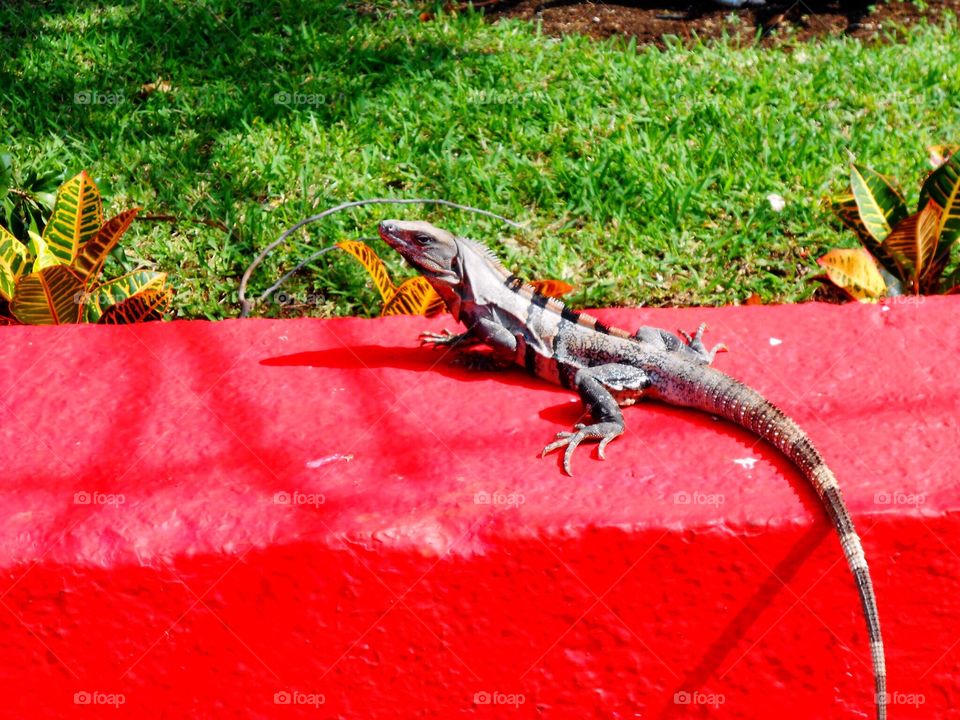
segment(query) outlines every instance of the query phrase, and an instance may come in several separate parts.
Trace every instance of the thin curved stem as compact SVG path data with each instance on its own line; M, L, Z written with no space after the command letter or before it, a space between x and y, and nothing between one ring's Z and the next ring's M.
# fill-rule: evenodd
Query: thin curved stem
M313 260L336 246L331 246L318 251L284 275L254 301L246 299L246 290L251 274L271 252L285 241L291 234L305 225L318 221L336 212L358 206L377 204L435 204L471 212L499 220L513 227L522 228L522 224L488 211L442 199L420 198L403 198L399 199L383 198L374 198L343 203L300 221L285 231L274 241L261 251L245 271L241 279L238 295L241 306L240 318L248 317L254 303L263 302L274 292L292 275Z

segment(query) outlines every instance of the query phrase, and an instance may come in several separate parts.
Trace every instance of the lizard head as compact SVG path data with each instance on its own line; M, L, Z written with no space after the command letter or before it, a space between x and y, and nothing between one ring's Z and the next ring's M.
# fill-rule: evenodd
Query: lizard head
M396 250L439 291L442 286L455 287L461 282L461 275L459 259L460 250L456 238L450 233L423 221L409 221L387 220L379 224L379 234L386 243Z
M466 238L456 236L427 222L387 220L379 224L379 233L382 239L404 257L408 263L423 275L442 299L453 316L459 320L465 309L483 302L484 292L490 288L502 287L496 280L502 281L509 276L492 253L482 245Z

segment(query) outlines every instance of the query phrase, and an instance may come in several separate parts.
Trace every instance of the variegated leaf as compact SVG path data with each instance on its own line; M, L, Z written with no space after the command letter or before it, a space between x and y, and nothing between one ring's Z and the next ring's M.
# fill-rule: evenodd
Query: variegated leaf
M141 208L134 208L121 213L105 223L93 237L80 247L79 252L74 263L74 267L88 283L94 282L101 271L106 258L129 227Z
M17 282L14 297L10 304L10 310L14 317L24 324L41 325L75 323L79 321L84 295L84 284L78 274L65 265L56 265L22 276Z
M850 194L832 198L825 198L823 202L829 205L831 211L840 219L844 226L853 231L862 242L877 242L872 236L861 218L855 197Z
M97 286L88 293L84 310L84 317L87 322L102 322L112 306L118 305L142 293L163 292L167 276L166 273L144 270L138 270Z
M168 288L154 288L144 290L106 309L98 322L102 324L128 324L144 322L162 319L172 298L172 291Z
M884 295L886 286L874 259L867 251L861 248L854 249L834 249L817 260L818 264L825 269L828 279L855 299L861 301L878 299Z
M431 298L423 312L426 317L433 317L442 313L447 312L447 307L442 298L433 290L433 297Z
M62 264L58 258L51 253L46 243L41 236L32 231L29 231L29 240L27 248L32 261L31 271L36 272L48 267Z
M901 277L909 283L916 294L920 289L920 282L931 267L937 247L937 232L939 227L941 211L938 205L931 200L923 210L904 219L894 227L883 243L884 249L894 257L901 269Z
M446 305L427 280L420 275L404 282L386 302L381 313L382 316L406 314L432 316L447 311ZM573 286L558 280L539 280L529 283L541 294L548 297L559 297L573 290Z
M49 251L62 264L72 264L82 246L97 234L104 221L100 194L96 186L86 172L82 171L62 185L58 192L53 211L43 233L43 238Z
M341 241L335 245L348 253L360 262L372 278L377 289L385 303L396 294L397 289L389 276L386 266L373 249L361 241Z
M29 265L29 257L27 249L15 236L0 225L0 296L8 301L12 299L17 279L22 275Z
M871 236L879 242L883 240L894 226L907 216L908 211L901 192L890 180L869 168L852 164L851 169L851 190L857 205L860 217Z
M880 263L882 267L892 274L899 274L899 269L895 261L882 247L880 242L872 235L860 216L860 212L855 197L851 194L828 200L831 209L847 228L853 231L864 246Z
M403 282L385 303L380 316L405 315L424 315L431 311L435 314L445 308L442 300L427 280L420 275ZM439 310L436 308L439 302Z
M932 200L942 209L937 233L939 240L936 256L938 260L944 259L948 256L953 243L960 237L960 154L952 154L946 162L928 176L921 189L919 206L924 207Z

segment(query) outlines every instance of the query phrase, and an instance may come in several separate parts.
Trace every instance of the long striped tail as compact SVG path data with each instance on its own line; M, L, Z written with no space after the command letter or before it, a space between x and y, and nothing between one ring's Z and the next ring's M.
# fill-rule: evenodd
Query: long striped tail
M689 367L693 372L680 371L679 376L688 375L685 382L678 383L675 390L660 394L664 399L674 404L691 406L723 417L767 440L791 460L813 486L820 497L837 532L861 601L866 622L874 673L876 713L877 720L887 720L887 704L885 658L874 588L860 539L856 532L835 476L809 438L796 422L754 390L718 370L704 366Z

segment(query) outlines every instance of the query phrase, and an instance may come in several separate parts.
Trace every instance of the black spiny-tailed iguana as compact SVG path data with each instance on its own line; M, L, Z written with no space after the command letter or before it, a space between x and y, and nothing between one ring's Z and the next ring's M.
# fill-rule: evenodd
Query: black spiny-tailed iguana
M424 342L448 346L489 345L500 357L520 365L538 377L577 391L591 417L591 424L577 424L571 432L562 432L543 449L543 454L564 448L563 468L569 474L573 452L582 441L599 441L598 453L602 459L607 444L625 431L620 407L631 405L645 397L704 411L732 421L770 442L790 459L816 489L838 534L847 560L854 577L865 615L873 665L877 720L886 719L885 659L874 592L863 549L833 474L802 428L757 392L709 365L720 345L708 351L702 343L703 324L693 337L677 335L657 328L641 327L635 335L607 326L584 313L575 312L556 299L543 297L504 268L486 247L423 222L385 221L379 225L380 236L429 281L454 317L468 328L462 335L428 333L421 337Z

